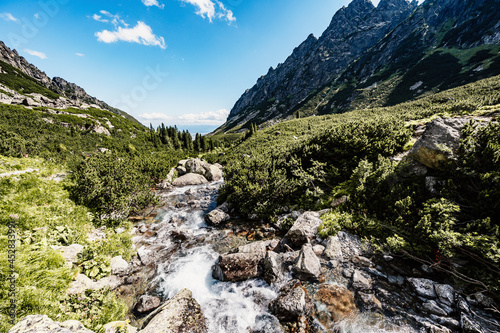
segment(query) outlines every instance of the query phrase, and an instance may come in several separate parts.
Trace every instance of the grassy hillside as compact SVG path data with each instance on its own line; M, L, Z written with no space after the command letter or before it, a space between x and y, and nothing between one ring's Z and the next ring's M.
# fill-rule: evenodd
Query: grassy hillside
M359 110L335 115L311 117L287 121L257 132L221 159L226 165L225 174L226 184L220 195L220 201L230 201L245 214L257 214L264 218L272 218L291 209L317 209L328 208L333 200L346 195L349 201L329 216L324 227L324 236L343 228L372 239L384 251L401 252L430 264L435 263L436 250L440 257L441 269L449 273L458 258L474 263L478 260L483 266L460 267L460 272L482 282L473 287L488 289L493 295L500 287L498 277L500 254L499 214L500 189L500 130L498 123L476 130L469 127L459 154L459 163L447 166L446 170L432 170L424 176L408 176L408 165L395 163L389 158L410 149L414 142L411 138L415 125L425 123L438 116L479 115L499 114L500 106L500 75L392 107ZM446 185L438 196L425 190L426 176L436 177Z
M66 290L76 274L81 271L88 274L89 263L94 262L93 266L104 273L112 256L121 255L126 259L132 256L130 233L126 232L119 234L109 228L106 233L108 238L106 242L89 242L87 235L94 227L94 218L90 210L73 202L66 187L67 183L54 180L52 175L67 172L64 168L40 159L26 158L9 158L0 156L0 173L30 169L35 171L15 176L0 175L0 249L0 309L0 332L8 332L10 319L8 315L10 282L7 278L11 274L7 255L9 226L14 222L17 241L15 262L16 278L16 291L17 321L29 314L45 314L55 320L62 321L70 319L76 319L95 329L101 328L103 324L115 320L124 320L127 309L125 305L117 299L113 292L107 290L89 293L81 299L67 297ZM68 266L59 251L54 250L51 246L66 246L75 243L83 245L86 257L82 257L80 263L74 267ZM123 226L128 230L131 226L125 222Z

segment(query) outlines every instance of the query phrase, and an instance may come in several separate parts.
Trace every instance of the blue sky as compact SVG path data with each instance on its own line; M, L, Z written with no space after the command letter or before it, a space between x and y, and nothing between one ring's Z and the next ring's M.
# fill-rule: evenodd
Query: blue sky
M253 86L259 77L282 61L312 32L318 37L326 28L335 12L341 7L348 4L349 0L123 0L104 1L83 0L2 0L0 6L0 39L50 76L60 76L83 87L88 93L131 114L146 125L163 123L183 127L195 125L217 126L223 123L230 109L245 90Z

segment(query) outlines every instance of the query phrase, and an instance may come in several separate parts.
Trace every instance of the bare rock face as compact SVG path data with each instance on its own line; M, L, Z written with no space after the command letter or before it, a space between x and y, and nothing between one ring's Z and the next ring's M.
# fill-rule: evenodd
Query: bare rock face
M93 333L93 331L85 328L83 324L77 321L72 320L61 323L51 320L48 316L44 315L29 315L24 318L8 331L10 333L78 333Z
M258 277L262 275L262 267L261 263L265 257L267 251L275 248L277 244L277 241L273 240L254 242L237 248L237 253L224 254L220 256L217 262L213 267L212 276L221 281L229 281L236 282Z
M428 124L425 131L420 139L415 144L409 152L409 156L429 168L436 168L450 160L455 159L455 153L458 147L461 136L461 132L467 120L463 118L439 118Z
M0 41L0 60L5 62L14 67L24 74L30 77L46 88L62 96L56 100L49 99L44 96L37 94L32 94L33 98L24 98L21 103L11 100L9 104L23 104L26 106L40 106L58 108L63 108L74 107L84 109L90 107L105 109L120 114L120 111L111 107L98 99L87 94L84 89L73 83L68 82L60 77L55 77L51 79L43 72L35 66L31 64L23 57L18 54L16 50L12 50Z
M139 332L144 333L184 333L188 332L193 333L203 333L207 332L206 320L199 304L192 296L192 292L186 289L182 289L171 299L164 304L153 318L149 321L144 329Z
M338 78L348 65L376 43L398 24L416 7L416 3L409 3L405 1L399 1L391 6L380 6L376 7L368 0L354 0L346 7L341 8L334 16L329 27L325 31L319 39L311 35L293 51L283 64L279 64L276 68L270 68L267 74L259 78L254 86L243 94L233 107L228 118L227 129L248 122L263 122L273 118L286 117L287 110L293 109L313 91ZM275 103L265 103L272 97ZM260 119L255 119L257 114Z

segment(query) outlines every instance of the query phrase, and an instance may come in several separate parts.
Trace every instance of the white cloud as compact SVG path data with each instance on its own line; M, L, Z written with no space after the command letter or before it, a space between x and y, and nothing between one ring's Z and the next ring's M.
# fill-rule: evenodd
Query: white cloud
M162 9L164 8L164 5L159 3L158 0L142 0L142 2L145 6L149 7L152 6L156 6Z
M0 13L0 18L6 21L10 21L17 22L20 21L10 13Z
M174 118L165 114L159 113L146 113L139 116L139 117L145 120L173 120Z
M193 124L219 125L225 122L229 113L229 111L225 109L223 109L213 112L205 112L194 114L188 114L180 115L178 118L182 123Z
M28 49L24 49L25 52L33 56L39 57L41 59L47 59L47 56L42 52L32 50Z
M232 11L227 9L224 4L217 0L179 0L185 3L189 3L197 8L196 14L197 14L204 18L208 18L211 23L214 18L223 19L232 22L236 20L234 16Z
M124 41L129 42L136 43L149 46L158 46L163 49L167 48L163 37L159 37L154 34L149 26L142 21L138 21L136 26L132 28L127 28L119 27L114 31L105 30L98 32L95 34L98 38L99 41L106 43L113 43L119 41Z
M146 113L139 116L141 119L149 121L167 121L171 124L186 125L220 125L224 123L229 115L229 111L225 109L223 109L213 112L208 112L184 114L176 117L174 117L161 113Z
M74 54L80 57L84 57L85 55L81 53L76 53Z
M101 22L108 23L109 21L110 20L104 19L103 19L101 15L95 14L91 17L95 20Z

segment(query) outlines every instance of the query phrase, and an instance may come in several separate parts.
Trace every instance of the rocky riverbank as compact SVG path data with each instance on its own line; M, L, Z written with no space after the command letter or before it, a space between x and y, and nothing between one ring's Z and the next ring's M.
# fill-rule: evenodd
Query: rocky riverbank
M119 332L422 332L498 332L500 325L493 301L481 292L466 295L459 286L451 286L450 278L425 265L418 265L399 256L375 252L371 244L343 231L324 239L318 235L322 212L295 211L278 217L274 224L244 219L236 215L236 209L227 203L216 207L215 199L222 180L210 182L199 185L173 186L167 184L161 192L165 206L136 223L132 231L137 255L130 263L113 257L110 276L95 282L79 274L68 292L77 293L87 289L112 288L127 301L130 309L129 321L109 323L104 329L106 333ZM27 316L8 332L91 332L80 323L72 321L57 323L45 316ZM216 172L212 166L198 160L182 161L172 173L196 174L203 177ZM62 250L69 261L80 249L73 247ZM95 231L93 237L99 237L99 232Z

